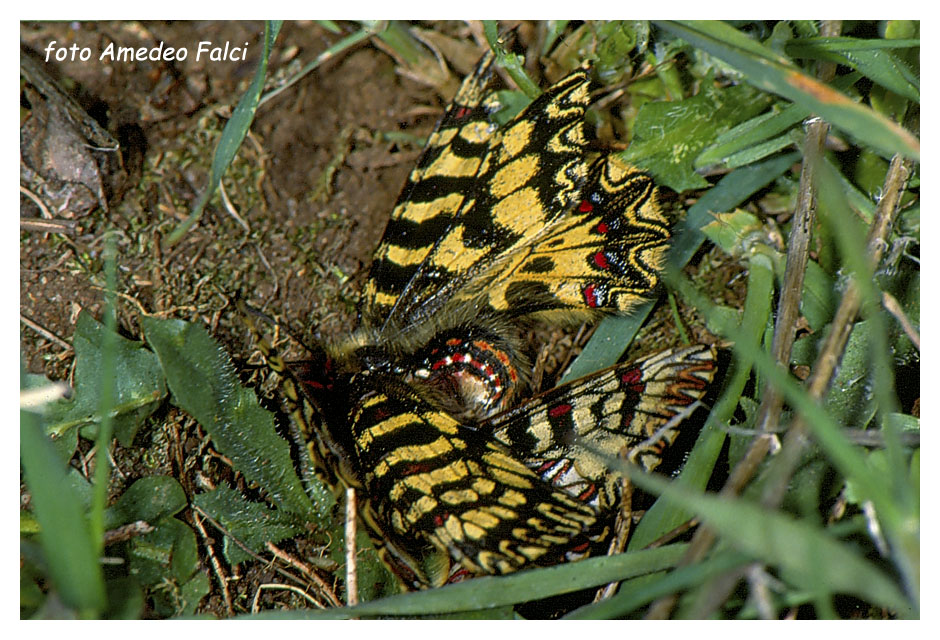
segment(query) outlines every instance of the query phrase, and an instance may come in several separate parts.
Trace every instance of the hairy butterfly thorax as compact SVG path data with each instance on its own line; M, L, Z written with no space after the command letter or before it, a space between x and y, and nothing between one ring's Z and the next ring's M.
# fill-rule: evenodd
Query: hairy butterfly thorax
M611 368L526 400L530 365L523 339L533 319L564 326L609 313L626 313L656 290L670 235L661 191L649 176L615 156L591 150L584 119L589 104L590 66L582 66L561 79L501 128L490 118L499 106L492 85L493 54L486 54L463 84L429 140L394 207L362 292L359 329L318 351L313 361L289 367L261 340L263 352L284 381L284 397L323 479L337 491L350 486L358 490L360 515L385 562L409 589L435 586L470 575L496 574L586 556L607 538L619 503L619 479L608 471L607 458L627 456L651 471L676 437L683 417L698 403L715 375L715 352L702 345L672 350Z

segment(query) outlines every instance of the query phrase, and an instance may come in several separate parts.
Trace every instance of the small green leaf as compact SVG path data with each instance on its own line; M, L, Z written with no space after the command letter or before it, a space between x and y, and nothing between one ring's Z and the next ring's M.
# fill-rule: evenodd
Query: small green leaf
M104 528L111 529L140 520L153 524L161 518L174 515L186 507L187 502L185 494L177 479L167 476L148 476L139 479L124 491L115 503L104 512Z
M512 90L501 90L496 92L499 101L500 109L491 116L495 123L501 126L506 124L525 109L533 100L520 91Z
M836 295L833 280L815 261L809 260L807 264L803 287L803 293L800 303L800 309L813 331L820 331L831 319L836 307Z
M177 615L182 616L191 616L195 614L196 609L203 597L209 594L210 590L210 583L208 575L201 571L197 571L189 581L185 583L179 591L179 599L177 603Z
M739 209L726 213L715 213L713 221L704 226L702 230L709 239L726 253L738 257L744 256L749 248L749 239L755 236L766 237L761 221L754 215Z
M160 616L180 615L181 611L180 589L200 570L199 556L194 532L189 526L172 517L165 517L153 524L156 528L149 533L135 537L130 541L128 549L128 561L130 575L144 585L162 587L150 590L156 612Z
M871 374L872 327L870 322L862 321L855 324L844 351L837 374L830 386L826 399L826 410L835 421L844 425L859 428L865 428L875 414L874 399L871 392L872 379Z

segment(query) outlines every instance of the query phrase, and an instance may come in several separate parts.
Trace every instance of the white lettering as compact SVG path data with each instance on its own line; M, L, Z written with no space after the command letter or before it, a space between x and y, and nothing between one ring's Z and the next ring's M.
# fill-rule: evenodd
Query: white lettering
M235 47L232 52L232 61L245 61L248 47L248 42L245 42L243 48ZM236 57L236 52L240 51L241 53L240 57Z
M45 61L48 62L51 55L57 61L61 62L66 60L73 61L77 59L83 61L89 60L91 56L91 50L87 47L80 47L74 42L70 47L55 47L56 41L51 41L45 49Z
M134 61L134 51L133 47L118 47L117 52L116 60L119 61L131 62Z
M223 46L213 46L213 43L209 41L201 41L198 45L196 59L198 61L206 54L209 60L214 62L231 61L242 61L246 60L248 47L249 42L245 42L243 47L232 46L230 42L225 42Z

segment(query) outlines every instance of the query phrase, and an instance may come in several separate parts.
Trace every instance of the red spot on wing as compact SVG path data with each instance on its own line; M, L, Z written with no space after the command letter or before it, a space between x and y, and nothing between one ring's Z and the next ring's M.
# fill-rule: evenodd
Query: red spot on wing
M607 269L609 267L609 263L607 257L603 252L597 252L594 256L594 261L597 266L603 269Z
M596 291L596 286L593 282L584 288L583 292L586 302L588 306L593 308L598 306L599 304Z
M556 460L547 460L541 465L537 468L536 472L540 475L552 468L556 464Z
M564 415L570 412L572 408L572 405L566 403L555 406L548 410L548 415L553 418L556 418Z
M623 373L621 377L622 382L627 385L634 385L641 382L642 374L642 370L637 368L629 370Z
M587 200L583 200L578 208L579 212L583 213L587 213L593 211L593 205Z
M642 369L636 368L622 374L621 379L625 386L636 393L639 394L643 393L646 384L642 381Z
M461 568L454 572L447 580L447 584L452 584L463 581L464 579L474 577L466 568L461 567Z
M404 467L401 472L403 476L407 476L419 473L423 473L432 469L432 465L426 462L417 463L413 462Z
M596 487L594 484L590 484L582 493L577 496L580 501L584 502L588 502L593 498L596 493Z
M602 234L606 234L609 230L609 225L608 227L607 223L602 222L597 225L597 232Z
M462 119L469 115L471 111L471 109L465 106L461 106L456 112L455 115L455 119Z

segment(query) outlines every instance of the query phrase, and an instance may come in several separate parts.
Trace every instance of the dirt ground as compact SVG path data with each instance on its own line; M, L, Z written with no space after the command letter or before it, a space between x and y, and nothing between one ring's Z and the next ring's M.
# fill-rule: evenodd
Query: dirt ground
M250 231L230 215L217 197L197 225L174 249L163 255L153 240L166 235L184 219L206 181L214 147L227 117L252 78L261 48L262 23L149 23L22 24L22 42L41 58L49 41L103 51L109 41L125 46L187 46L191 53L184 62L110 62L95 59L44 65L47 71L82 98L82 106L122 142L124 173L110 187L107 216L101 210L80 217L67 209L59 216L74 219L74 236L24 232L21 237L21 314L43 331L24 328L21 338L28 371L64 378L70 358L67 343L79 308L100 317L102 234L117 228L125 321L142 311L206 322L218 337L231 331L222 296L237 292L280 317L294 319L294 329L314 326L326 335L350 326L357 287L401 184L419 152L419 146L382 141L382 133L406 130L420 137L431 129L442 102L434 91L396 74L394 59L367 44L328 62L260 109L248 141L224 184L232 207ZM285 23L276 45L269 76L291 68L291 60L310 60L339 38L314 23ZM250 43L245 62L195 61L193 53L200 41ZM39 217L35 204L23 195L21 215ZM135 328L129 320L122 328L133 335Z

